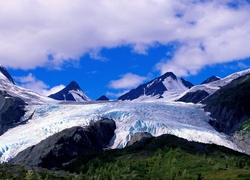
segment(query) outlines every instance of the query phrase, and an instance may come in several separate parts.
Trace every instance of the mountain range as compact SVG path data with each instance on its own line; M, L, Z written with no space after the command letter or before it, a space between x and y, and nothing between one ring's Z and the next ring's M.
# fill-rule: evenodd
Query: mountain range
M84 137L94 137L96 132L101 138L107 129L100 130L100 123L96 123L104 119L112 121L115 125L111 132L112 136L105 140L105 146L91 147L92 149L120 148L124 148L132 141L144 142L140 136L135 140L133 139L135 134L140 133L148 133L146 137L157 137L166 134L170 134L184 139L202 144L215 144L250 155L250 110L248 105L250 100L250 69L232 74L224 78L220 78L216 76L212 76L199 85L194 86L193 84L178 77L170 71L159 77L154 79L131 90L118 98L118 101L110 101L106 96L102 96L95 101L91 100L83 91L75 81L70 82L65 88L58 92L47 97L41 95L37 93L19 86L13 80L11 76L5 68L0 66L0 161L26 165L34 161L34 166L39 166L39 162L43 162L42 167L49 168L53 167L54 160L60 153L60 157L69 157L61 160L58 167L68 163L79 156L83 152L76 150L82 146L79 142L82 141L94 144L90 138L86 140L80 140ZM89 134L89 130L81 130L91 126L93 134ZM42 150L45 147L51 147L51 152ZM69 138L69 133L74 134L73 140ZM34 157L39 152L44 152L41 156ZM68 155L75 150L77 151L76 155ZM46 164L47 160L51 160L50 164ZM80 127L82 128L71 129L74 127ZM69 127L71 131L66 131Z
M192 83L187 81L182 78L178 78L176 75L171 72L167 72L161 76L152 80L147 83L141 85L136 88L131 90L118 98L118 100L134 100L138 101L151 100L163 99L165 101L172 101L176 100L184 93L194 86ZM49 101L54 101L51 99L62 101L76 101L81 102L92 101L84 92L78 84L74 81L70 82L66 87L56 93L49 95L49 99L37 93L27 89L21 87L15 84L14 80L5 68L1 66L0 69L0 80L4 81L2 89L8 91L8 93L16 97L19 97L29 103L45 103ZM215 81L221 79L216 76L212 76L205 81L201 84L207 84ZM104 94L96 100L109 100ZM189 92L185 93L188 94Z
M187 90L192 87L193 87L193 84L181 78L176 77L172 72L168 72L163 75L157 78L156 78L149 82L145 84L143 84L123 95L118 98L118 100L133 100L137 99L141 100L158 99L163 98L167 100L172 100L179 96L179 95Z

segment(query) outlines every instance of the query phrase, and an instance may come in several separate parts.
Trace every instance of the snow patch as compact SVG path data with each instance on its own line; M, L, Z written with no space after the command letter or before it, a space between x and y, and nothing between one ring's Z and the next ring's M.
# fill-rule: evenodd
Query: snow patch
M87 96L80 90L75 90L77 91L73 90L70 90L69 93L73 96L76 101L81 102L87 101L91 101L91 99Z
M7 77L2 73L0 71L0 79L7 81L9 81Z

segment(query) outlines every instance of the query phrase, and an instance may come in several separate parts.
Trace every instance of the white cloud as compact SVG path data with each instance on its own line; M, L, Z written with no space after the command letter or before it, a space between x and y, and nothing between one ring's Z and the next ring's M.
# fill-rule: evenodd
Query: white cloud
M238 62L237 65L238 67L242 69L246 69L250 67L249 66L242 62Z
M73 2L70 0L10 0L1 2L0 11L0 64L7 67L27 69L34 68L38 66L51 66L58 69L63 63L73 60L78 60L83 54L87 53L94 58L103 60L102 56L98 54L98 50L104 47L109 48L125 45L130 45L136 53L147 54L147 49L157 43L164 45L177 40L181 45L179 49L175 52L172 59L164 61L157 65L157 69L163 73L171 70L180 75L196 74L201 68L207 65L228 62L238 59L243 59L250 56L249 46L250 48L250 6L242 0L238 8L229 8L226 4L232 0L213 0L200 2L199 0L142 0L138 1L126 0L76 0ZM54 58L48 58L49 55Z
M43 94L47 96L51 95L52 94L56 93L66 87L64 86L66 85L59 85L57 86L50 88L52 89L47 89L43 90Z
M16 77L17 81L21 83L22 86L28 89L34 90L35 91L41 94L43 93L43 90L47 89L50 87L43 82L43 81L36 79L36 77L34 77L32 73L30 73L26 76L20 77Z
M142 82L146 80L146 78L141 76L135 75L137 74L128 73L126 74L121 76L123 77L119 78L121 79L115 80L110 81L109 86L110 88L117 89L127 89L134 88L141 84Z
M20 77L15 77L16 80L21 83L21 86L25 88L30 89L34 91L43 95L47 96L51 94L55 93L59 91L65 87L64 85L59 85L52 88L51 88L42 81L37 79L32 73L30 73L26 76Z
M178 75L185 76L197 74L197 73L203 66L234 61L243 59L250 56L250 52L248 48L250 44L248 40L250 37L250 22L249 18L250 12L249 5L238 9L231 9L226 6L215 1L208 1L207 3L193 7L192 11L187 11L187 17L183 17L187 22L189 17L192 17L192 22L196 22L188 28L182 33L188 35L186 40L181 40L184 42L181 46L175 53L172 59L163 61L157 64L156 68L163 73L167 71L173 71Z

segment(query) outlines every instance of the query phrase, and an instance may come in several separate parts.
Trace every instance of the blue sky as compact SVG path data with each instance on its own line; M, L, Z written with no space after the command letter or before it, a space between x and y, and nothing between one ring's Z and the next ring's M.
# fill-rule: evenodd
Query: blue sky
M212 75L224 77L234 72L250 68L250 18L250 6L248 0L223 0L219 1L211 0L174 0L170 1L156 0L141 0L137 1L127 0L118 1L114 0L77 0L73 3L69 0L36 0L32 1L26 0L10 0L2 3L0 10L0 25L0 63L8 69L17 83L26 88L32 89L42 94L47 95L56 91L75 80L90 98L95 99L104 94L114 100L121 94L166 72L171 71L194 84L198 84Z

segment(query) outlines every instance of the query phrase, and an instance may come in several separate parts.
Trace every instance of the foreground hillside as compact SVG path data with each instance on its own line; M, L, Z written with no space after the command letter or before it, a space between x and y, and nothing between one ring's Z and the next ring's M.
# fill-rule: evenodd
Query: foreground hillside
M0 165L0 176L5 179L16 177L16 179L86 179L214 179L249 179L250 175L250 157L248 156L220 146L215 145L211 145L187 141L187 140L170 135L163 135L156 138L148 138L123 149L106 150L102 152L84 154L69 164L53 171L37 167L14 165L8 165L4 164Z
M250 108L249 104L250 98L250 74L246 75L236 79L229 84L223 87L212 95L203 101L202 103L206 104L205 110L211 112L212 117L217 118L212 122L209 123L216 129L221 132L229 134L235 131L245 121L250 117Z
M205 110L211 112L211 116L215 119L208 121L217 131L226 133L232 136L234 141L239 147L243 149L249 154L250 152L250 108L249 104L250 100L250 73L236 79L229 84L223 87L212 95L203 101L205 105L206 103Z

